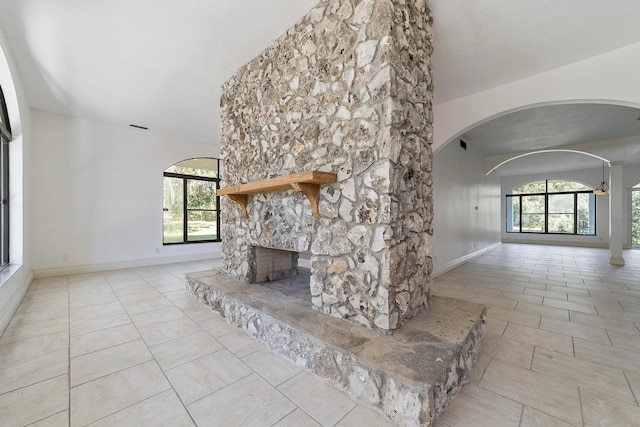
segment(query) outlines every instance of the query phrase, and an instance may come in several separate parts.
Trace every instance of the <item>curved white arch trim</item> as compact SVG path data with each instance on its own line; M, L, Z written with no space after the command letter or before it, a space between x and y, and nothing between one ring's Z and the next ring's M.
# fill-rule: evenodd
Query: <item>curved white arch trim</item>
M562 152L566 152L586 155L592 157L602 160L604 162L606 162L609 167L611 166L610 161L607 159L594 154L577 150L563 149L550 149L548 150L540 150L532 152L521 154L508 159L495 166L491 170L486 173L486 177L487 176L503 165L517 159L537 154L545 153Z

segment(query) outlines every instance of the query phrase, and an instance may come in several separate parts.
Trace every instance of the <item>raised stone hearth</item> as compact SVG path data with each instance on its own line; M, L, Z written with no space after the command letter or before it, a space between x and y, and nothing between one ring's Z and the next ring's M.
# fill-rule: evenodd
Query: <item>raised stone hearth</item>
M308 287L309 273L301 270L301 274L289 279L257 285L244 284L217 270L188 274L187 289L205 305L218 313L229 322L297 365L303 367L348 393L360 402L379 411L391 421L402 426L430 426L464 384L476 359L481 339L485 331L485 306L443 297L433 297L429 311L422 312L406 322L403 327L392 332L381 332L363 328L346 321L325 315L311 307Z

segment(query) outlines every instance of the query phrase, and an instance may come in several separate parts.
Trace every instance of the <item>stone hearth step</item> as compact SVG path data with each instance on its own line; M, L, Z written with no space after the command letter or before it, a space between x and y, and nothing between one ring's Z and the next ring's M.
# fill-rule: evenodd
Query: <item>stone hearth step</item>
M360 402L378 410L394 423L404 426L430 426L465 383L476 360L480 342L485 332L485 306L449 298L433 297L429 309L409 320L400 328L392 332L368 330L344 320L326 315L313 308L310 301L308 274L303 273L295 277L265 284L244 284L218 270L187 274L187 290L205 305L218 313L229 322L263 343L272 351L282 355L297 365L303 367L348 393Z

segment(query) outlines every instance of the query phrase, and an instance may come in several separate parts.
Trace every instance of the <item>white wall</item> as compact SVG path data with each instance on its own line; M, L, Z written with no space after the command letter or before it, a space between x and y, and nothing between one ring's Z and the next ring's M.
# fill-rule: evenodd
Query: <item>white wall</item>
M175 162L193 157L218 157L212 145L180 140L126 127L118 127L32 109L33 153L32 175L33 187L33 208L29 221L32 231L33 267L36 277L167 262L210 257L219 252L220 243L209 243L169 246L162 246L163 170Z
M9 145L10 159L10 259L11 265L0 274L0 334L3 332L27 290L32 280L28 240L30 229L24 226L25 222L25 213L31 208L30 200L27 196L30 185L29 176L24 172L30 169L30 115L28 103L24 93L9 50L5 42L5 38L0 30L0 84L3 89L9 113L13 139Z
M586 170L539 174L502 177L501 216L501 224L502 242L509 243L538 243L558 245L601 247L608 248L609 244L609 195L596 196L596 236L530 234L522 233L506 233L506 194L510 193L513 188L527 183L546 180L567 180L580 182L593 188L597 187L602 181L602 168Z
M485 176L485 160L472 144L468 144L466 151L454 142L441 149L434 157L433 168L434 196L434 275L440 274L458 265L471 256L491 246L500 242L500 177L495 175Z

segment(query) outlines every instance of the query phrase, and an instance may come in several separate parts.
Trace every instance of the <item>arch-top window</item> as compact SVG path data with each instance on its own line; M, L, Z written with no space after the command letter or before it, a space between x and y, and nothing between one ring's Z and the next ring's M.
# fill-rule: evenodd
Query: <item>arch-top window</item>
M571 234L578 235L595 235L596 214L595 197L590 187L575 181L555 180L545 180L522 185L513 189L511 193L506 196L507 214L507 232L514 233Z
M216 194L219 187L219 160L212 158L194 158L179 162L171 166L164 171L163 236L163 244L175 244L219 241L219 199Z

